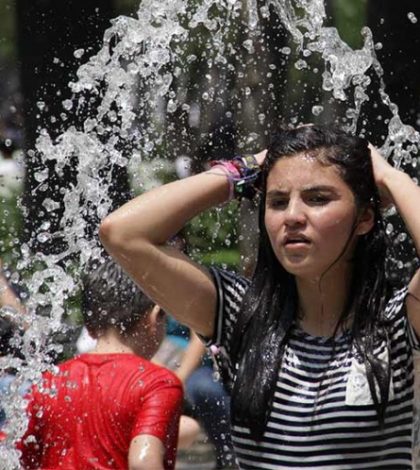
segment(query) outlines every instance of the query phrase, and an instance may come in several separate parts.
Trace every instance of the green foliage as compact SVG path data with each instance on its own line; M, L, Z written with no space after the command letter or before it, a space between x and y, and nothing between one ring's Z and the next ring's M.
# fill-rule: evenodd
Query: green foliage
M335 24L343 40L347 42L352 48L360 48L363 44L362 37L360 33L361 29L366 23L367 0L335 0L332 2Z
M1 0L0 3L0 61L5 60L7 61L12 60L16 57L15 27L14 6L15 2L12 0Z
M129 16L131 16L137 11L139 4L139 0L114 0L114 7L117 13L117 14L121 14Z
M204 213L192 220L186 229L186 235L188 243L191 248L190 253L195 260L206 265L216 265L234 269L239 265L240 256L238 246L238 231L239 207L237 202L232 202L229 204Z
M18 203L20 191L14 191L6 197L4 196L0 198L0 257L5 264L12 264L16 261L15 256L14 249L19 243L18 238L22 228L23 220L22 213Z

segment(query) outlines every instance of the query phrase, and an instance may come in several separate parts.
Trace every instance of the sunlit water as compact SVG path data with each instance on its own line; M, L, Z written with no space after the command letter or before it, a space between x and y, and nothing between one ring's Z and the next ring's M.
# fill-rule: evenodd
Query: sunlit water
M47 256L31 253L29 246L23 245L18 270L22 272L33 266L43 266L30 277L28 307L31 326L26 332L22 345L25 360L6 358L0 359L0 366L3 370L13 365L20 372L12 388L12 396L4 405L9 420L6 430L9 439L0 448L0 468L13 469L18 467L18 458L12 444L25 431L24 402L19 396L18 388L25 381L36 381L47 366L47 340L51 333L61 330L65 302L77 285L77 273L60 267L59 261L70 259L77 260L82 270L89 259L101 257L98 244L85 235L86 216L93 212L99 220L109 213L111 205L106 189L111 179L109 164L135 169L145 156L152 154L162 143L161 112L173 113L180 107L185 111L194 112L179 93L171 92L171 85L197 57L184 51L191 33L203 29L211 33L206 35L209 69L214 65L232 68L227 50L233 47L244 48L253 55L261 18L267 18L272 10L277 12L289 34L298 55L295 67L299 69L310 68L308 58L315 54L323 59L322 88L339 101L352 100L353 104L346 112L348 130L355 132L362 104L367 100L367 89L373 84L366 72L373 69L380 82L380 98L390 111L388 135L382 150L385 156L392 155L397 165L418 165L419 134L411 127L403 124L398 115L398 109L387 94L382 79L382 69L376 57L374 39L368 27L363 29L364 45L356 51L342 41L336 29L323 26L326 15L323 0L268 0L257 10L257 0L205 0L193 8L184 0L143 0L135 18L121 16L115 19L105 34L102 49L81 65L77 73L77 81L70 83L74 98L63 102L63 113L79 113L88 108L87 104L91 98L99 103L80 128L69 127L54 141L45 129L40 133L36 147L44 161L54 161L56 172L60 172L78 156L77 183L64 193L65 210L59 233L50 233L48 222L37 236L40 243L54 237L64 237L67 247L61 254ZM231 25L239 18L245 18L249 37L240 45L232 44L230 36ZM203 100L217 99L218 93L209 79L209 87L203 94ZM55 211L59 203L46 195L43 205L47 211ZM49 316L34 315L36 306L52 307ZM48 177L48 170L41 170L35 175L42 191L42 184ZM313 103L312 111L315 117L324 111L322 105ZM74 55L83 62L85 51L79 49ZM141 97L136 93L140 82L142 89ZM138 122L138 114L148 117ZM44 103L38 103L41 112ZM17 323L23 320L16 315Z

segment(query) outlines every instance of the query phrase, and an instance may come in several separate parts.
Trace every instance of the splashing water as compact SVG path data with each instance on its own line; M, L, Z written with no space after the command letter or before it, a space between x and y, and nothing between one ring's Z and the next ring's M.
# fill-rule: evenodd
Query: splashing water
M36 382L49 363L47 358L52 348L59 352L61 347L48 344L50 334L64 329L62 321L65 302L77 286L78 272L72 273L67 259L77 259L82 271L88 260L101 258L101 251L96 241L86 236L87 220L91 216L100 220L110 212L111 204L107 189L111 182L112 167L138 166L141 160L163 144L159 115L163 102L169 115L180 109L189 110L189 105L170 89L175 78L182 76L182 69L199 59L183 49L193 31L203 29L208 32L206 59L210 68L215 65L231 68L226 52L233 48L229 28L240 16L246 14L249 37L241 44L250 55L254 53L260 20L275 12L281 20L299 52L298 67L308 67L306 60L312 54L319 55L325 63L322 87L337 100L345 101L352 92L354 106L347 111L347 129L355 133L362 105L368 100L367 91L372 81L366 73L372 69L380 80L380 98L392 113L388 128L389 132L381 152L387 157L392 154L396 164L418 164L413 155L418 154L419 135L413 128L402 123L398 115L398 109L388 96L382 79L383 71L377 59L372 34L368 28L363 29L364 46L354 51L340 37L336 29L324 26L326 15L323 0L268 0L258 9L256 0L204 0L193 10L186 0L143 0L135 18L119 16L105 33L102 49L77 70L77 81L69 84L74 96L63 103L64 111L82 113L90 97L101 100L95 111L85 119L82 128L69 127L54 141L46 130L41 131L36 144L36 150L46 162L52 162L58 174L78 160L75 184L64 192L64 212L58 233L49 233L47 228L37 235L40 242L56 237L65 239L66 247L59 255L32 254L28 245L22 245L18 270L24 271L34 266L40 266L29 279L28 321L31 325L25 334L21 345L25 359L1 358L0 365L2 371L12 366L20 371L13 385L11 399L4 405L9 421L6 429L7 441L1 445L0 454L8 469L18 468L18 456L12 443L24 433L26 422L23 411L25 404L18 394L19 387L26 381ZM218 99L210 78L203 101ZM43 206L52 213L60 204L46 196ZM35 313L40 306L51 310L45 317ZM40 184L49 176L41 170L36 176ZM314 114L322 113L322 106L313 106ZM80 48L74 55L80 59L85 55ZM140 82L142 86L142 96L135 96ZM14 320L22 325L22 318L14 313ZM246 141L253 141L254 135L248 135ZM138 114L148 117L139 122Z

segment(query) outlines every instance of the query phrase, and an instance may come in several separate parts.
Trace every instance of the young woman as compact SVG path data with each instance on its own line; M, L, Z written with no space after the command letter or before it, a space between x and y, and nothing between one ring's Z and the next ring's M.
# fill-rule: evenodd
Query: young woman
M155 302L220 348L226 364L225 379L231 383L233 439L239 465L245 469L320 468L325 469L411 468L413 405L413 376L412 347L419 347L420 321L420 275L418 271L407 288L393 290L385 276L386 238L380 210L381 200L395 203L420 253L420 190L408 176L390 166L365 140L319 126L304 126L278 132L267 150L253 157L219 163L207 172L158 188L131 201L104 220L100 232L104 245ZM258 174L260 191L260 235L258 259L253 278L249 281L234 274L218 270L208 271L164 244L191 219L204 210L227 201L233 190L248 192Z

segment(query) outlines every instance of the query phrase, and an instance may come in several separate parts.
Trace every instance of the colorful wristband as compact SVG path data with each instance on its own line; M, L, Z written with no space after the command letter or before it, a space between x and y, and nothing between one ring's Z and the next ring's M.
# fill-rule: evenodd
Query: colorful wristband
M229 199L232 199L234 196L238 198L247 198L252 199L256 192L255 184L259 178L260 170L258 163L253 155L245 155L239 156L230 161L221 160L209 162L212 168L216 167L222 169L226 174L228 178L230 187L229 194Z
M229 164L231 162L225 161L217 161L215 162L210 162L210 165L212 169L217 168L217 169L221 169L225 174L228 180L229 186L229 193L228 200L231 201L234 197L234 181L235 175L239 173L234 166Z

